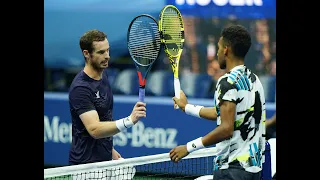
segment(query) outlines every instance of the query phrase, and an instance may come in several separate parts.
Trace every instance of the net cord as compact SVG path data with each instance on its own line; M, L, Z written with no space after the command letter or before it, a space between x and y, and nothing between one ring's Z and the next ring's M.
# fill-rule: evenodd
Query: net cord
M169 153L163 153L161 154L151 155L124 159L113 161L108 161L93 163L84 164L53 168L44 169L44 178L49 178L66 175L83 173L87 171L95 171L107 169L111 169L122 167L138 166L139 165L155 163L161 162L170 161L170 158ZM218 153L216 148L214 147L210 147L212 148L206 148L195 151L191 153L187 156L182 159L189 159L203 157L216 156Z

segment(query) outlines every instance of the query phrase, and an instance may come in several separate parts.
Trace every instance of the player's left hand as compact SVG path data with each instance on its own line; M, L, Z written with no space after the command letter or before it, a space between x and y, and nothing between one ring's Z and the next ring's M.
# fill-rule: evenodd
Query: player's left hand
M117 160L122 158L120 154L113 148L112 151L112 158L113 160Z
M189 151L188 153L186 145L180 145L182 146L178 146L174 148L170 151L170 158L173 162L177 162L181 160L181 159L189 154Z

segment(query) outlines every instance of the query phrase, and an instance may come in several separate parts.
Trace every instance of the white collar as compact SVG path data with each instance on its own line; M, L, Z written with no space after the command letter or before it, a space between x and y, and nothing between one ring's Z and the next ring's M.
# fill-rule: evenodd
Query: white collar
M230 72L238 69L242 69L246 67L245 66L244 64L236 66L230 70Z

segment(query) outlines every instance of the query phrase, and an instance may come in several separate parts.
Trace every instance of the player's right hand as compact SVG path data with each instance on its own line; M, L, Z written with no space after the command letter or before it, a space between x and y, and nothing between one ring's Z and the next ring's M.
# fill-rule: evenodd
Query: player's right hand
M134 124L136 124L139 120L141 118L145 118L146 116L146 104L142 102L137 102L134 107L130 116L130 117Z
M174 102L174 106L175 108L177 104L181 110L184 111L185 111L185 107L187 103L188 105L188 101L187 98L185 94L181 89L180 92L180 98L174 97L172 98Z

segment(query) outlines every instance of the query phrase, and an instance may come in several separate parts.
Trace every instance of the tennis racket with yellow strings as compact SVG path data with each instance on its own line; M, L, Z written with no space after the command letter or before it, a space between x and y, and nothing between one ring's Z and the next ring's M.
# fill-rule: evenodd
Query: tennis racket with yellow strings
M182 16L180 12L175 6L171 5L166 5L162 10L159 16L159 29L161 42L163 45L164 50L166 54L169 59L172 69L174 77L174 88L175 96L180 99L180 91L179 70L179 65L180 57L182 53L185 39L184 38L184 25ZM176 110L180 107L176 106L175 108Z

